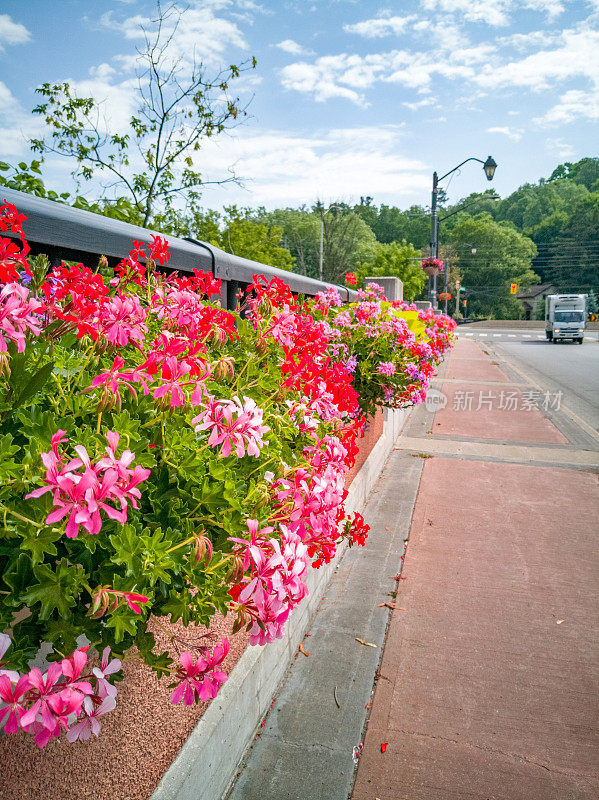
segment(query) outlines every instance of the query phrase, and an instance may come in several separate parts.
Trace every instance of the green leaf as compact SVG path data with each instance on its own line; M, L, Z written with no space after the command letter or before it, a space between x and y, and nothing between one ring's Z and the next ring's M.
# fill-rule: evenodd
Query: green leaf
M76 605L76 598L81 592L82 583L85 579L84 573L79 567L68 564L66 559L62 559L57 566L56 572L44 563L34 566L33 571L38 581L23 595L23 600L30 606L40 603L39 620L48 620L55 611L61 616L70 618L70 609Z
M24 603L23 595L31 584L34 577L31 560L28 555L21 553L16 561L3 573L3 581L9 588L11 592L5 600L10 605L17 608L23 607Z
M137 624L141 617L137 615L126 606L119 606L110 616L106 622L106 626L114 630L115 643L121 643L127 634L135 637Z
M10 434L6 434L0 437L0 482L7 482L18 476L20 471L20 466L11 457L19 450L18 446L13 444L13 439Z
M60 531L49 528L38 530L27 530L22 536L22 549L28 550L31 554L33 564L41 563L44 559L44 555L57 556L57 550L53 543L60 539L62 535Z
M40 391L48 380L54 368L54 362L50 361L43 365L27 382L18 398L13 404L13 409L22 406L28 400Z

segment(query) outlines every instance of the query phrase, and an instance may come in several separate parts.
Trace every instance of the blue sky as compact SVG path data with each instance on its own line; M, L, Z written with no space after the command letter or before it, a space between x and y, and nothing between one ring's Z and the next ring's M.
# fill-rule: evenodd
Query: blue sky
M194 49L210 69L255 55L259 66L238 83L243 100L251 100L249 121L230 134L211 141L200 153L198 163L208 178L218 179L233 162L246 187L207 188L202 201L207 208L229 203L272 207L333 200L358 201L361 195L402 207L429 202L432 171L445 172L467 157L493 155L499 165L493 186L504 196L524 182L548 176L557 163L599 153L599 0L410 0L384 3L371 0L206 0L189 0L184 24L173 43L184 55ZM36 102L35 88L40 82L69 81L80 95L105 99L112 126L120 126L135 109L134 57L142 23L149 24L155 7L153 0L0 0L0 159L12 162L28 157L27 137L40 135L40 121L29 113ZM447 188L453 200L489 186L478 164L473 162L454 175ZM69 163L53 157L46 165L47 184L56 189L70 188Z

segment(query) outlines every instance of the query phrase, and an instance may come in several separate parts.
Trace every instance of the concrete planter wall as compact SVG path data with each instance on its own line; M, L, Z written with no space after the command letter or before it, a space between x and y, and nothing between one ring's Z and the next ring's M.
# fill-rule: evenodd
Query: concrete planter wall
M254 737L257 727L268 710L289 665L293 659L313 618L324 591L346 548L340 548L333 562L318 570L311 570L308 579L310 595L291 615L283 638L265 647L248 647L231 673L227 682L201 719L156 789L150 800L219 800L228 789L237 771L237 766ZM348 513L362 510L404 424L409 411L386 411L382 434L351 484L346 504Z

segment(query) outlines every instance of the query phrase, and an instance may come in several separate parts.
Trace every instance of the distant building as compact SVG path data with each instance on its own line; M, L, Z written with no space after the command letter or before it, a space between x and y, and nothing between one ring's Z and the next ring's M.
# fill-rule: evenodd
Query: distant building
M522 302L525 313L525 319L529 320L539 318L541 308L544 312L546 296L557 293L556 287L552 284L540 284L529 288L528 290L516 293L516 298Z

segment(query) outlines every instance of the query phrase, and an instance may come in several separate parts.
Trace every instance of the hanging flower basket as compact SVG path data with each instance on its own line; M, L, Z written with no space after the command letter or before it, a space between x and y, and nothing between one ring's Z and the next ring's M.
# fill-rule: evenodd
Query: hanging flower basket
M444 266L443 262L439 259L429 257L422 260L422 268L425 273L430 276L434 276L443 270Z

